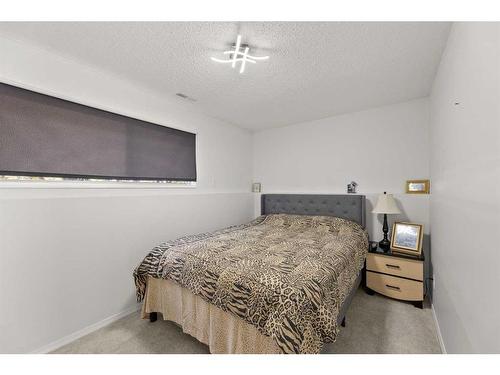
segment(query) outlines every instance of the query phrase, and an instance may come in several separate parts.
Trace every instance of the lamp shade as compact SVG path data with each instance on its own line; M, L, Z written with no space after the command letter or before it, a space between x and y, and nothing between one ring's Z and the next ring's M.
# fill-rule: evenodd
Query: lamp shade
M372 213L383 214L400 214L401 212L398 208L392 194L388 194L384 193L384 194L379 195L378 200L376 205L372 211Z

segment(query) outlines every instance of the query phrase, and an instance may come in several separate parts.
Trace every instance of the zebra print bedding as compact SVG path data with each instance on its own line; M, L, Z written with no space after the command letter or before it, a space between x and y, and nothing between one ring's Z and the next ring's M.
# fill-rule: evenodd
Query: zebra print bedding
M319 353L324 343L335 341L338 330L337 317L341 307L363 265L368 246L368 234L358 223L335 217L274 214L262 216L249 223L209 233L185 237L164 243L154 248L134 271L134 276L138 301L144 299L147 276L170 279L223 310L233 314L253 325L262 333L273 338L283 353Z

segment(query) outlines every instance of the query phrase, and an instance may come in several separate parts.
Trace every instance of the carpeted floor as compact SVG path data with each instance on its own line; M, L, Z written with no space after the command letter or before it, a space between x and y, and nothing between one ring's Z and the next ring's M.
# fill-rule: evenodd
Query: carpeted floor
M347 326L341 329L336 342L327 346L326 353L441 353L431 309L427 306L423 310L416 308L411 304L394 300L378 295L369 296L360 288L353 301L347 314ZM134 313L111 324L58 349L54 353L191 353L208 353L208 347L182 332L181 328L170 322L161 320L154 323L139 318L139 313Z

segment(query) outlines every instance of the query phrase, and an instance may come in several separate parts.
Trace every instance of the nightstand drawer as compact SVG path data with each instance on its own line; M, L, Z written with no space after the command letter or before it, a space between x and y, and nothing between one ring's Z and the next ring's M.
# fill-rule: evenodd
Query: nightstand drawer
M366 278L367 287L379 293L393 298L410 301L419 301L423 300L423 283L419 281L410 280L392 276L367 271L366 274Z
M423 262L421 261L408 259L398 258L391 256L387 256L369 253L367 257L366 266L367 270L413 279L423 281Z

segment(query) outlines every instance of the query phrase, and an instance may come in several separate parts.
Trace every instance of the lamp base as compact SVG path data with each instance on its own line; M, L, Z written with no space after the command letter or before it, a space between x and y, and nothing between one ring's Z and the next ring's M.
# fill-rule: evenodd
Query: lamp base
M379 242L379 247L385 251L383 252L388 252L390 249L390 244L391 244L389 240L388 239L384 239L380 241Z
M390 242L388 239L388 234L389 228L388 230L387 214L384 214L383 227L383 238L379 243L379 247L385 251L383 252L388 252L390 248Z

